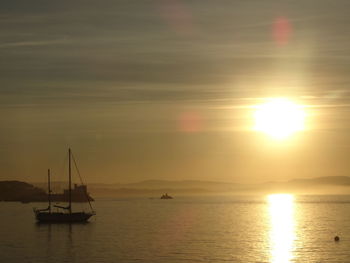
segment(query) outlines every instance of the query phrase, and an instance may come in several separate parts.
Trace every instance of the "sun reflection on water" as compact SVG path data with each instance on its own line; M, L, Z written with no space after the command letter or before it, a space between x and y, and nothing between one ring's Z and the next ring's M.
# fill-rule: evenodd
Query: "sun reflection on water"
M294 202L294 196L289 194L273 194L268 196L269 213L270 221L270 248L271 262L276 263L288 263L292 261L294 255L293 254L295 235L295 224L294 209L295 211Z

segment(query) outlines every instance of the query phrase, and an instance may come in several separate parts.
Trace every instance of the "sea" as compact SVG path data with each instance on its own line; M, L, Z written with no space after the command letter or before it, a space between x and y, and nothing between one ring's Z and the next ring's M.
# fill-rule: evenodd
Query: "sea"
M0 238L0 262L6 263L43 262L153 262L175 263L182 262L267 262L276 263L299 262L350 262L350 196L325 195L315 196L297 196L285 194L275 194L263 196L232 196L176 197L171 200L161 200L157 198L130 198L98 200L92 204L97 213L87 224L39 224L35 222L32 207L46 207L45 203L35 203L25 204L14 202L0 202L1 215ZM339 237L338 243L334 239L335 235ZM74 209L81 209L77 203Z

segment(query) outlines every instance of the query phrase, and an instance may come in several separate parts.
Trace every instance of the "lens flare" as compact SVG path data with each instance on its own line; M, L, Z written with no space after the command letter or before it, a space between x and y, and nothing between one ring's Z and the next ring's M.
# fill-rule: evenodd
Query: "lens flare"
M165 0L160 2L160 7L159 5L160 13L161 17L163 17L165 22L179 35L184 36L190 36L194 34L195 30L194 25L192 20L193 20L191 12L188 8L183 1L173 0Z
M183 112L179 117L179 130L183 132L189 133L193 133L201 131L203 125L201 116L196 112Z
M288 44L292 34L292 26L288 18L284 17L278 17L275 21L273 25L273 37L276 43L277 44L281 46L284 45Z

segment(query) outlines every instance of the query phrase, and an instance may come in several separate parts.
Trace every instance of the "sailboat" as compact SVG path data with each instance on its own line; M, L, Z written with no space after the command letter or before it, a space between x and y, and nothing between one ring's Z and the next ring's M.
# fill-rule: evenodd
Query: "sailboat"
M89 199L87 198L92 212L72 212L72 196L71 191L72 193L71 180L71 159L72 153L70 147L68 151L69 159L68 157L69 166L68 164L69 176L69 186L68 190L69 196L69 203L67 207L63 206L53 205L57 208L64 210L60 212L53 212L51 205L51 197L50 174L50 168L48 171L48 207L45 209L34 209L35 218L38 222L47 223L68 223L81 222L85 222L92 216L96 214L93 210ZM75 165L75 160L74 163Z

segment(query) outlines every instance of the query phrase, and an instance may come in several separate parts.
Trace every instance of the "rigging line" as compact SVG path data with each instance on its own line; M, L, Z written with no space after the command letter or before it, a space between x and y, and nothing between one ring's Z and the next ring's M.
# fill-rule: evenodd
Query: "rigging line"
M62 184L63 181L64 183L63 176L66 172L67 163L68 157L68 153L67 153L64 158L62 164L60 168L61 168L58 173L55 174L58 174L58 178L55 180L58 180L58 183L56 185L56 193L59 189L59 191L63 191L64 187ZM63 186L63 190L62 188Z
M85 185L82 179L80 172L76 163L75 157L74 156L72 152L71 154L73 161L75 167L79 177L80 181L82 185ZM84 190L84 193L89 204L91 210L93 211L93 209L86 190L85 192Z

